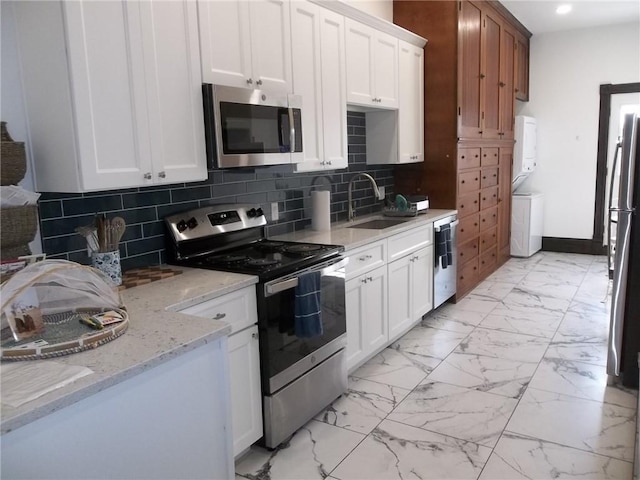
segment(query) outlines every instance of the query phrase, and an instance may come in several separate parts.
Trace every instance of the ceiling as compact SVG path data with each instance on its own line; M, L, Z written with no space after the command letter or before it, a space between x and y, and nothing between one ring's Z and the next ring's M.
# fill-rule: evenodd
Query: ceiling
M503 0L499 1L530 31L534 34L583 28L631 22L640 22L640 1L636 0ZM572 10L568 14L559 15L554 12L559 4L572 4Z

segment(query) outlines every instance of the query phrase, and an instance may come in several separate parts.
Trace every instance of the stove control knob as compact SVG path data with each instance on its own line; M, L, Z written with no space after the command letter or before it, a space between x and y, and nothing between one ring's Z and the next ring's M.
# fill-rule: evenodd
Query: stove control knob
M247 211L247 215L249 218L253 218L257 216L257 212L255 208L251 208L251 209Z
M181 233L185 231L188 227L187 223L183 220L180 220L176 225L176 227L179 233Z
M259 207L256 211L256 216L260 217L264 215L264 213L262 209L260 208Z
M192 229L198 226L198 223L195 217L192 217L187 221L187 225L189 229Z

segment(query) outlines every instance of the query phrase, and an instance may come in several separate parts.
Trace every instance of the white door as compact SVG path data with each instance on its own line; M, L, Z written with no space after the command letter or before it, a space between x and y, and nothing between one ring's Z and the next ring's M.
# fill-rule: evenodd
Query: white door
M230 379L233 438L234 447L233 452L235 457L259 439L263 433L259 356L258 333L258 327L254 326L230 336L228 340Z
M251 77L251 45L248 1L232 1L198 0L198 10L203 82L208 83L239 87L249 87L248 81Z
M424 49L415 46L403 41L399 41L399 64L400 78L398 119L399 123L399 163L409 163L423 161L424 141Z
M172 183L205 180L207 175L202 98L202 80L200 66L200 52L198 42L198 21L196 3L189 1L179 1L165 2L141 2L148 107L150 123L150 140L153 169L151 183Z
M395 261L388 264L389 294L389 339L393 340L407 330L413 321L413 308L411 294L413 290L412 279L412 268L413 256L411 255Z
M374 105L374 96L375 92L374 81L374 65L375 31L371 28L356 21L347 18L345 21L346 30L345 39L346 37L347 85L347 102L350 103L370 106Z
M249 7L251 34L252 79L254 88L264 89L274 93L290 93L292 83L291 62L291 28L289 2L282 0L254 0L249 2Z
M412 324L420 320L422 316L433 309L433 270L434 266L433 249L433 244L420 250L413 255L411 282L412 295Z
M374 55L374 78L376 105L380 107L391 108L398 108L398 71L399 67L398 52L398 39L388 34L378 31L375 32Z

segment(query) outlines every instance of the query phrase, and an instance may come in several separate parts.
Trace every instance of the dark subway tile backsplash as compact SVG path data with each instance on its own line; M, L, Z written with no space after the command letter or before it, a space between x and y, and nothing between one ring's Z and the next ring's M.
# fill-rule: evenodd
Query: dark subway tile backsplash
M257 203L264 209L268 220L267 235L271 236L309 228L311 207L310 192L317 188L331 190L331 222L345 220L347 215L347 184L354 173L366 172L372 175L380 186L385 186L387 195L393 193L393 168L389 166L366 166L365 114L348 111L348 169L323 172L295 173L290 165L209 171L208 179L202 182L78 194L43 193L39 203L43 249L51 258L62 258L86 264L90 262L84 239L74 232L76 227L90 224L93 220L93 214L106 212L109 217L122 216L128 224L120 249L123 270L159 264L166 261L164 246L164 216L213 204ZM380 210L380 203L375 200L370 184L366 179L355 183L354 195L360 215ZM279 220L271 221L271 202L278 202Z

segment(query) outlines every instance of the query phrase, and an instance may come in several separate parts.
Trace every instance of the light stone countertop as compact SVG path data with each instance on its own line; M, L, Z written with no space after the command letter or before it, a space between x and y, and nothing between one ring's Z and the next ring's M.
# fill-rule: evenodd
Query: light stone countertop
M94 373L81 378L64 387L60 388L15 408L2 404L0 433L4 434L45 416L187 352L229 334L232 328L225 322L201 318L174 312L192 305L221 296L256 283L258 279L254 276L199 269L171 267L185 271L180 275L121 291L122 299L129 314L129 328L122 336L93 350L46 360L28 361L23 363L55 361L67 365L78 365L90 368Z
M292 241L338 245L343 245L347 252L368 244L423 225L428 224L457 213L457 210L437 209L429 209L428 213L418 215L414 217L391 217L375 214L359 217L353 222L342 222L331 224L331 231L316 231L309 229L292 233L269 237L273 240ZM377 219L402 219L406 221L399 225L383 229L372 229L348 228L354 225Z

